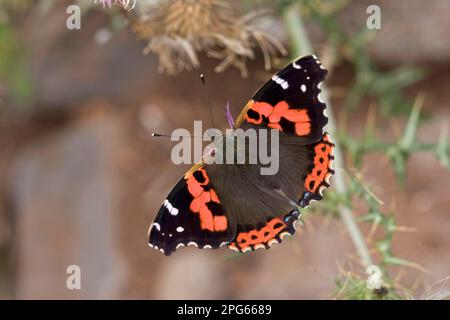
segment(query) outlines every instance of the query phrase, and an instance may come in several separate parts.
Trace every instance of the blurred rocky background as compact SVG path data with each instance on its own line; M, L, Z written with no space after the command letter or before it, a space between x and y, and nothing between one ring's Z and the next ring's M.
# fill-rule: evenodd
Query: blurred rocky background
M46 8L38 1L25 11L10 8L8 1L0 1L2 22L0 34L0 298L29 299L118 298L133 299L200 298L295 299L328 298L335 288L334 280L340 269L358 265L354 258L355 250L339 219L320 216L309 217L296 236L267 251L260 251L239 257L224 249L204 252L191 247L185 248L168 258L147 247L147 229L168 192L187 168L176 166L170 161L171 141L151 138L151 132L169 133L176 127L192 128L193 120L209 121L198 73L206 74L209 94L219 128L226 128L223 106L230 100L234 116L271 73L263 71L263 57L259 54L249 64L249 77L244 80L238 70L231 68L222 73L214 73L216 62L201 55L199 69L170 76L157 72L158 60L154 55L142 55L145 41L139 41L129 27L114 28L109 10L100 8L83 13L81 30L68 31L65 26L67 2L62 1ZM368 52L380 66L387 69L399 65L418 65L426 68L425 78L406 91L412 97L419 92L426 93L425 122L418 135L425 141L434 139L450 121L450 39L446 34L450 27L450 2L446 0L372 1L353 1L339 13L339 22L349 30L364 23L368 4L378 4L382 9L382 26ZM399 224L416 230L395 235L394 250L401 256L419 263L427 272L403 267L397 271L407 287L419 286L428 287L450 275L450 178L449 173L432 157L425 155L414 156L409 163L407 183L404 187L398 186L393 172L382 155L368 157L365 174L367 181L378 186L374 191L391 207L395 207ZM352 81L352 69L345 64L338 67L327 81L328 87L347 87ZM67 290L66 285L66 268L73 264L80 265L82 273L82 290ZM356 112L347 125L356 133L364 129L365 117ZM322 35L315 24L307 26L314 41L320 42ZM274 27L278 39L287 39L282 28ZM343 98L332 97L334 107L339 109ZM7 21L5 14L17 10Z

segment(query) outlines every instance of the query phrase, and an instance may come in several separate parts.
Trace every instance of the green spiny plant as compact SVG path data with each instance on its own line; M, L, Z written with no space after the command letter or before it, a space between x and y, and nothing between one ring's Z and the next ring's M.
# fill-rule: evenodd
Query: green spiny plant
M403 113L409 112L409 118L401 136L395 142L387 142L378 138L373 127L368 126L363 137L352 136L345 130L338 130L331 112L330 121L330 131L334 131L338 146L337 150L338 156L346 155L357 172L361 169L364 157L370 153L384 153L390 161L400 183L405 182L407 161L416 152L432 152L443 166L449 169L449 145L447 131L443 130L438 143L422 143L416 138L421 119L420 113L424 100L423 94L418 97L412 107L410 102L402 92L402 89L420 79L424 73L417 69L398 69L385 73L378 70L366 52L365 48L372 37L368 35L368 29L362 28L357 34L348 34L344 32L337 21L336 14L339 6L323 1L304 0L302 1L279 1L279 6L284 15L286 26L290 34L292 52L293 56L313 53L304 27L302 14L319 24L327 35L328 44L334 48L334 61L346 60L353 65L356 76L345 103L345 107L341 117L345 122L349 112L361 107L362 98L369 97L376 101L379 108L379 113L385 116L395 116L400 109ZM355 228L353 215L355 199L363 200L368 211L358 219L359 223L372 223L372 231L380 226L384 231L384 236L376 241L374 245L377 252L380 256L379 265L383 270L384 282L392 285L394 281L389 276L387 268L391 266L405 266L423 269L418 264L395 256L392 249L393 234L405 228L399 227L395 220L395 213L391 212L387 214L382 211L382 202L362 181L360 173L353 175L336 174L335 182L337 186L333 192L329 192L323 202L315 210L341 216L357 248L362 264L366 266L373 262L366 244L362 243L359 228ZM409 298L406 294L391 293L381 296L368 289L364 280L354 274L350 274L343 280L339 277L336 282L337 290L335 297L343 299L352 299ZM345 168L343 164L336 169L342 172ZM329 102L327 107L333 111Z

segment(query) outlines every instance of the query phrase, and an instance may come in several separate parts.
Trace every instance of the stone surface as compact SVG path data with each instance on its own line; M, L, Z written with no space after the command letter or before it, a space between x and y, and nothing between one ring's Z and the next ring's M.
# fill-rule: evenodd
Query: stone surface
M98 43L95 36L111 23L106 15L100 11L92 11L82 16L82 30L68 30L65 26L64 6L57 6L48 13L48 17L37 22L34 16L24 25L22 33L26 36L27 46L32 53L31 57L31 67L36 95L36 104L44 111L67 111L93 98L101 96L118 104L122 103L127 105L138 102L142 92L146 92L157 75L156 70L156 58L152 56L146 56L141 53L145 43L140 42L130 30L126 28L113 34L111 40L105 43ZM39 28L34 27L39 22Z
M369 48L372 55L378 62L391 66L399 64L416 63L444 63L450 60L450 38L447 33L450 28L450 1L444 0L431 0L427 1L417 0L399 1L377 0L358 0L351 3L340 15L340 22L348 29L354 31L366 26L366 20L369 15L366 12L368 6L374 4L379 6L381 10L381 30L377 31L373 44Z
M161 273L155 285L155 299L218 299L223 298L226 291L226 275L224 272L223 266L217 263L217 254L210 252L199 252L201 251L190 247L183 252L180 252L169 259L165 259L160 270Z
M26 148L19 154L11 175L12 186L11 190L14 213L16 219L15 242L17 253L17 265L16 298L22 299L77 298L89 299L117 297L123 277L123 266L121 254L117 249L117 183L114 172L114 165L116 149L120 136L116 121L105 116L98 116L75 124ZM66 285L66 268L73 264L81 267L81 290L67 290Z

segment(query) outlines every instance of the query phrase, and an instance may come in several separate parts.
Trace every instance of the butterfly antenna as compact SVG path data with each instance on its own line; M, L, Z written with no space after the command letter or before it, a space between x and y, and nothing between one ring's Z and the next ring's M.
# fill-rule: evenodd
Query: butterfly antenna
M169 137L171 136L166 134L152 133L151 136L154 137Z
M211 103L210 102L208 93L206 85L206 80L204 75L202 73L200 76L203 88L204 95L206 104L208 108L212 125L215 129L216 125L215 127L213 116Z
M151 136L154 137L160 137L171 138L172 136L168 134L152 133ZM198 136L192 135L194 136L186 135L181 137L188 138L203 138Z

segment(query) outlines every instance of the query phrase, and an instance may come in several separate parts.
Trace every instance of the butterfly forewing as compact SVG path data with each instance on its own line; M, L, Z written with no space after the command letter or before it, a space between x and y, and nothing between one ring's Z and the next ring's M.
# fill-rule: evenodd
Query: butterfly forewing
M233 239L235 230L235 223L231 216L226 214L215 190L210 183L209 178L203 167L197 167L194 171L189 172L179 181L163 203L149 231L149 245L154 248L163 252L164 254L169 255L181 246L192 245L201 248L217 248Z
M320 99L320 86L327 73L315 56L305 56L291 63L282 69L260 88L247 104L238 117L235 127L247 127L248 124L254 124L265 127L277 129L287 134L298 136L297 143L308 144L316 142L322 138L323 132L323 128L327 123L328 120L324 113L326 106Z

